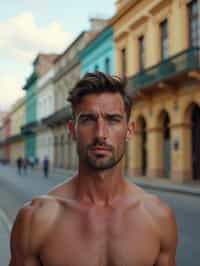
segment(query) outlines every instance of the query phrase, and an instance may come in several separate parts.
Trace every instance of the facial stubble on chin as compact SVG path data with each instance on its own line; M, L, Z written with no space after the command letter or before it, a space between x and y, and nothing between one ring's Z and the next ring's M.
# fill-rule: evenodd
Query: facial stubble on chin
M122 159L125 153L125 142L124 144L121 152L118 156L114 154L113 149L112 149L111 153L112 153L111 157L107 158L106 157L105 155L96 155L96 158L92 158L89 154L89 148L86 149L87 151L85 156L81 158L80 153L79 145L77 145L77 152L79 157L79 161L81 159L88 167L94 170L101 170L99 171L108 170L114 168Z

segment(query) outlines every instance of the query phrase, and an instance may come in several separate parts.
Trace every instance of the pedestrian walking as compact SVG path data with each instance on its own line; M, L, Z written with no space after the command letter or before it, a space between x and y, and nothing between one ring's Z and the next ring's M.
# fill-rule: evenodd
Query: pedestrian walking
M25 176L27 174L27 170L29 162L27 158L25 157L23 161L23 170Z
M43 165L43 169L44 177L48 178L49 172L49 160L47 156L44 158Z
M29 161L29 165L30 165L33 170L35 165L35 160L33 156L30 156Z
M23 161L21 157L18 157L16 162L17 164L18 175L21 175L21 172Z

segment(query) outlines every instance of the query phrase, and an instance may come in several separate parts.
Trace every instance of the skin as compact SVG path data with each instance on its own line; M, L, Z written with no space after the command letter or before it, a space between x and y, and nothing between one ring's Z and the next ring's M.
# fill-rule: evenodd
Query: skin
M17 216L11 235L11 257L10 266L145 266L176 266L175 260L177 241L177 229L174 215L171 209L157 197L146 192L140 188L124 179L122 157L124 153L125 142L133 135L134 127L133 123L127 121L124 104L120 94L114 93L104 93L100 94L91 94L83 97L76 110L76 120L69 123L69 128L78 145L79 161L78 174L69 181L57 186L45 196L36 198L21 209Z

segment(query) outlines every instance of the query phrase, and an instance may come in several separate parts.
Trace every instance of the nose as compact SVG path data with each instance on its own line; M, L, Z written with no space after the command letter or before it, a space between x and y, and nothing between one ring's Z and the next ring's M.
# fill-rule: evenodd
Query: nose
M100 139L104 139L104 141L107 137L108 130L105 122L104 119L100 118L98 118L97 121L96 125L95 132L96 137Z

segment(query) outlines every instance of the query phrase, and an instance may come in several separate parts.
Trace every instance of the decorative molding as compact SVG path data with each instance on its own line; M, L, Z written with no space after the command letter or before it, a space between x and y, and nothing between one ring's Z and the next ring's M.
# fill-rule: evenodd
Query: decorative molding
M192 127L192 123L188 123L184 122L185 123L175 123L170 125L170 129L174 129L181 128L179 129L186 128L191 129Z

